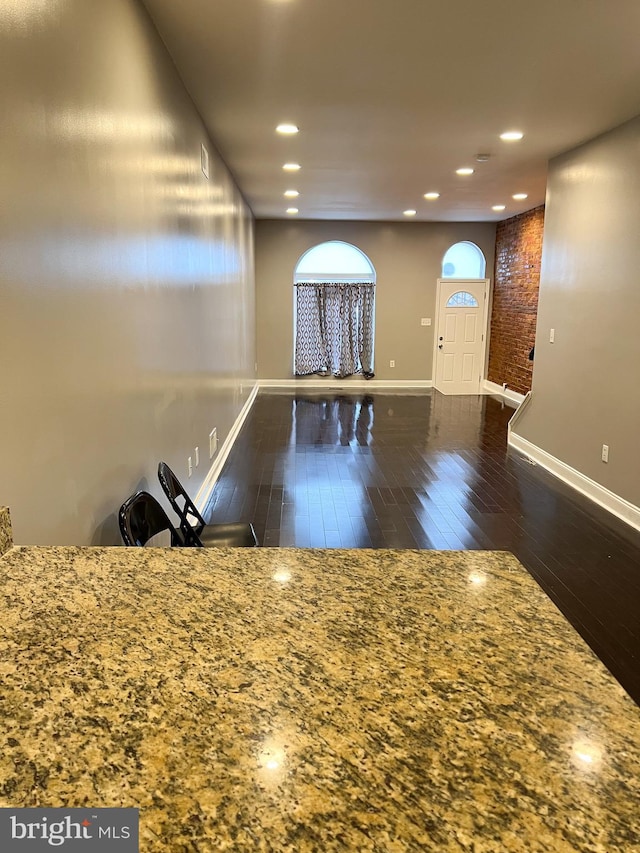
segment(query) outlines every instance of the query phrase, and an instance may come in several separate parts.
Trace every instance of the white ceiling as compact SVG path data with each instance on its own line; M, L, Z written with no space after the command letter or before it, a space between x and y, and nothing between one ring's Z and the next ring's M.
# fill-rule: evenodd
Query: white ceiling
M287 188L299 189L299 217L316 219L402 220L405 208L417 209L417 220L499 220L544 203L547 159L640 114L640 2L633 0L357 0L144 0L211 134L257 218L283 218L290 203L282 195ZM301 128L296 137L277 136L274 126L288 120ZM517 127L526 134L521 142L503 143L498 134ZM303 170L290 177L281 169L283 162L300 161ZM457 177L454 169L468 165L476 168L473 177ZM427 202L422 194L433 189L442 193L438 202ZM527 201L517 202L510 197L516 192L528 192ZM504 213L493 213L492 204L507 204ZM475 162L478 153L491 154L486 163Z

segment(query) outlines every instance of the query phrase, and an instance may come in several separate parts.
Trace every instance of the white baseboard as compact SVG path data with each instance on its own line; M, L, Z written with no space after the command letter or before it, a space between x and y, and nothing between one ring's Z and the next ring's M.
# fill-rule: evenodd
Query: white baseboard
M259 387L256 383L215 458L212 465L195 497L194 502L200 513L205 509L217 480L243 424L246 419L258 393Z
M378 389L396 389L400 390L411 389L428 389L433 387L433 380L366 380L361 378L355 379L338 379L334 377L326 377L326 378L261 379L257 381L260 388L288 388L321 390L332 390L336 389L345 390L366 388L371 390Z
M488 380L484 380L484 391L489 394L494 395L498 395L519 405L525 400L525 395L510 389L505 385L503 386Z
M510 439L512 431L524 415L531 403L532 395L532 391L530 391L525 395L524 399L515 410L509 421L507 426L508 432L508 442Z
M634 505L604 487L517 434L510 432L508 440L509 446L522 453L583 495L636 529L640 530L640 507Z

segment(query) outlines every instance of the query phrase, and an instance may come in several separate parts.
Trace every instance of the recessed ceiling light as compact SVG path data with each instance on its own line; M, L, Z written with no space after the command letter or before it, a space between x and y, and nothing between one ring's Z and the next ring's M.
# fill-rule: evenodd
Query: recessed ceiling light
M282 168L287 171L296 171L300 170L301 166L300 164L296 163L285 163Z
M424 198L431 201L431 200L435 200L439 198L440 194L437 192L429 192L424 194Z
M416 215L417 211L413 209L409 209L404 211L403 210L403 215L408 216L406 217L411 217Z
M284 192L284 196L290 198L295 198L299 196L299 192L297 190L293 189L289 189Z
M500 139L507 141L517 141L522 139L524 135L521 131L515 130L510 130L512 131L507 131L500 134Z
M288 135L299 133L299 129L296 125L285 123L282 124L280 124L276 127L276 131L281 134Z
M493 205L492 208L493 211L499 212L505 210L506 206L504 205Z
M290 215L294 215L298 213L299 212L298 208L292 207L288 208L287 207L286 213Z
M474 173L474 169L469 167L463 167L456 170L456 174L463 176L467 176L472 174Z
M517 193L512 196L513 199L518 201L523 200L524 200L528 197L527 193Z

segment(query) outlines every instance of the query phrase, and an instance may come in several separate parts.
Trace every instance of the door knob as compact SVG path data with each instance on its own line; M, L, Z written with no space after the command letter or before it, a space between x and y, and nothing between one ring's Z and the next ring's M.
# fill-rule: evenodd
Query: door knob
M443 349L443 345L441 344L439 344L438 347L441 351Z

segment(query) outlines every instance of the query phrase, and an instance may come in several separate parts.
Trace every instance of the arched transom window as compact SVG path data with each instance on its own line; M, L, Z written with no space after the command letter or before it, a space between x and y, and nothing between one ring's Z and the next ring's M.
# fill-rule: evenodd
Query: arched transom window
M372 264L366 255L355 246L341 241L329 241L315 246L304 253L298 262L294 275L295 284L301 281L351 281L355 279L367 282L375 283L375 271Z
M485 278L486 261L482 252L476 244L468 241L462 241L452 245L444 255L442 263L442 278L473 279L481 279Z

